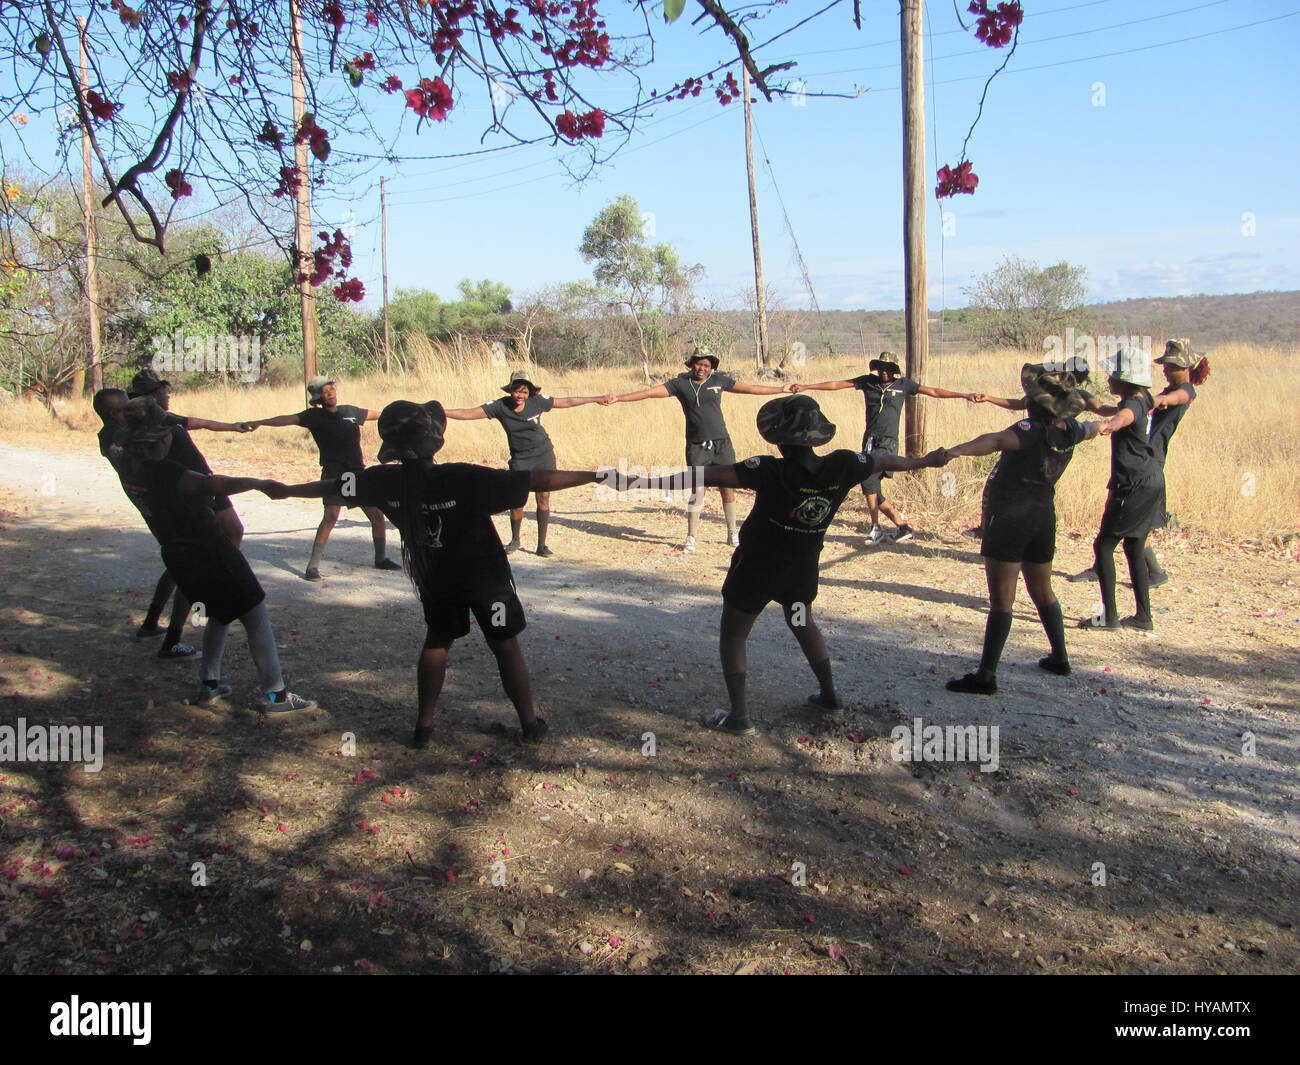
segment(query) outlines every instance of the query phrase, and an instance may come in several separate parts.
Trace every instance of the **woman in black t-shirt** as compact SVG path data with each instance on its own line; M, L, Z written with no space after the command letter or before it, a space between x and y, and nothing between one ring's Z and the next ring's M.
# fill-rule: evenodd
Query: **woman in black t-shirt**
M812 449L829 441L836 431L811 396L793 395L766 402L756 415L760 436L780 449L781 457L757 456L732 465L696 468L675 476L637 480L652 490L688 491L699 487L697 474L702 472L704 487L754 489L756 502L741 528L722 592L724 603L719 644L722 669L732 709L706 717L706 725L738 736L756 732L748 717L746 700L747 638L759 614L773 600L781 605L785 618L821 687L808 701L826 712L843 710L833 683L828 647L812 617L812 602L818 591L818 564L826 530L847 494L866 478L881 470L904 471L944 464L941 448L919 459L839 450L820 457ZM619 491L629 488L625 477L615 480Z
M1002 455L986 483L983 554L990 601L981 660L977 671L948 681L948 691L991 695L997 692L996 673L1009 631L1020 573L1048 636L1051 653L1038 661L1041 668L1059 675L1070 675L1062 611L1050 583L1055 547L1056 519L1054 504L1054 487L1071 459L1075 445L1099 435L1099 422L1080 423L1073 417L1085 409L1085 397L1064 375L1050 373L1041 366L1028 364L1021 370L1030 417L999 433L986 434L946 451L949 457L980 456L999 451Z
M1166 388L1155 398L1150 439L1157 458L1163 470L1167 457L1169 443L1181 420L1197 396L1196 387L1208 379L1210 371L1207 357L1192 353L1190 339L1169 339L1162 356L1154 361L1161 365L1167 382ZM1154 588L1167 582L1169 578L1158 562L1149 542L1143 550L1149 573L1149 587ZM1168 523L1167 508L1163 505L1158 528L1164 528Z
M553 409L565 409L592 403L612 404L613 395L585 397L553 398L542 393L525 372L515 371L502 390L507 396L476 407L445 410L446 418L452 420L480 420L486 418L497 420L505 431L510 452L509 470L555 470L557 461L551 440L541 424L541 415ZM538 491L536 495L538 535L536 555L550 558L554 553L546 544L550 513L550 492ZM508 554L519 549L524 510L523 506L510 510L511 538L504 549Z
M443 446L446 418L441 404L397 401L385 407L378 420L381 462L401 464L368 467L356 478L357 499L381 508L400 530L407 572L422 602L427 634L417 664L418 715L411 746L422 749L430 744L437 703L446 675L448 649L455 640L469 633L471 612L496 660L503 687L517 712L524 742L540 742L549 731L546 721L535 714L530 677L517 637L527 625L509 565L490 515L523 504L530 491L548 492L595 482L595 471L501 471L463 463L439 465L432 458ZM339 490L338 480L280 487L281 496L318 497Z
M231 688L219 681L229 624L238 619L246 631L250 650L266 700L262 712L275 715L314 708L316 704L285 689L263 591L242 553L228 538L212 509L212 497L259 490L273 496L281 486L272 481L197 473L168 458L175 436L162 408L149 396L133 399L126 409L125 459L121 467L122 484L160 544L163 560L186 598L206 616L198 701L205 703L230 694Z
M322 518L315 535L311 554L303 575L305 580L316 582L322 579L319 568L325 546L343 508L359 506L351 489L364 465L360 444L360 433L363 423L378 419L379 411L339 404L336 382L326 376L317 376L308 383L309 406L301 412L268 418L248 423L254 429L260 426L274 427L301 426L308 429L319 450L323 479L333 480L351 474L351 480L344 479L342 493L324 496ZM385 519L377 507L361 506L363 513L370 522L374 552L374 569L397 570L402 568L387 557Z
M1164 476L1150 439L1151 417L1155 405L1150 393L1150 366L1142 352L1120 352L1116 368L1110 375L1108 386L1121 400L1116 414L1102 423L1101 434L1111 436L1112 448L1109 492L1094 550L1103 611L1100 622L1093 616L1079 621L1080 628L1153 630L1149 593L1149 575L1144 553L1148 533L1159 525L1164 511ZM1135 614L1120 621L1116 604L1114 550L1122 540L1136 602Z

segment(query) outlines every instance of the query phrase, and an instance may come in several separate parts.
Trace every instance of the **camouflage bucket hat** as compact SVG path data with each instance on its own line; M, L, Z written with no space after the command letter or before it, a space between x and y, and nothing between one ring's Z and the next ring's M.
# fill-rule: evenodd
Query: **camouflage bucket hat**
M521 384L527 385L531 397L540 392L540 388L531 380L528 371L512 371L509 382L505 385L501 386L503 392L510 393Z
M1031 405L1056 417L1074 417L1086 408L1085 398L1079 390L1087 380L1087 371L1049 370L1042 364L1023 364L1021 374L1022 388Z
M307 391L309 395L311 404L314 405L323 402L323 389L328 385L337 385L333 379L326 376L315 376L307 384Z
M830 442L837 428L826 418L813 398L804 394L798 394L774 399L764 404L759 410L757 416L758 431L765 441L778 445L815 447Z
M1132 351L1126 349L1118 352L1115 359L1115 364L1109 375L1120 381L1148 389L1152 384L1150 356L1140 350Z
M172 435L172 426L165 421L165 412L149 394L131 399L126 406L124 413L126 431L122 442L124 447L150 447Z
M446 418L442 405L436 401L419 404L401 400L388 404L380 414L377 425L382 444L378 454L379 462L416 460L431 457L443 447Z
M1194 365L1198 358L1192 351L1191 342L1187 337L1167 340L1164 353L1154 361L1178 369L1189 369Z

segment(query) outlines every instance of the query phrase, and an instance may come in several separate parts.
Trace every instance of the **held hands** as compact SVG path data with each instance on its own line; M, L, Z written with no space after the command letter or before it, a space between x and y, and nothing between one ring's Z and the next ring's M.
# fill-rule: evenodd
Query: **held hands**
M965 395L967 400L974 403L984 403L988 401L988 398L986 394L977 392Z
M618 397L614 394L611 393L606 395L599 400L600 405L607 406L614 404L618 402Z
M789 382L784 385L783 391L792 394L797 394L799 390L799 386L793 382Z
M944 448L936 448L927 454L924 458L926 467L941 467L947 464L953 456Z
M792 381L787 387L788 391L795 394L806 391L806 386Z
M247 433L255 431L258 427L258 425L247 422L235 423L235 431L241 433Z
M263 480L258 483L257 488L273 500L281 500L288 497L288 487L282 483L272 480Z

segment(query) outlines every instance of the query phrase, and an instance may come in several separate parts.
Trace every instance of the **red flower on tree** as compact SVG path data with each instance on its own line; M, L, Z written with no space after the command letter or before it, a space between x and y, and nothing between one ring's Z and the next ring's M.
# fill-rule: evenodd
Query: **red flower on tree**
M973 172L971 161L964 161L954 169L946 165L937 172L939 184L936 188L936 198L940 199L950 197L957 194L973 194L980 178Z
M301 184L301 174L296 166L283 166L280 170L279 184L274 194L277 198L287 194L296 196Z
M295 137L295 144L308 142L310 150L315 157L322 162L326 161L330 153L330 147L327 131L316 124L313 113L306 113L303 118Z
M333 26L336 30L340 29L346 22L340 3L335 0L331 0L324 5L321 10L322 17Z
M185 180L180 169L172 169L165 174L164 181L171 192L173 199L178 199L185 196L191 196L193 192L192 186Z
M111 120L122 105L110 102L101 97L97 92L90 90L85 93L85 101L88 108L95 119L102 121Z
M354 278L340 282L334 289L334 297L341 302L361 302L365 295L364 284L359 280Z
M567 139L575 142L587 137L598 138L603 135L605 120L603 111L596 109L590 112L579 115L567 110L556 119L555 125L558 132Z
M1013 38L1015 30L1023 21L1023 13L1018 0L998 3L996 9L991 9L987 0L972 0L968 8L969 13L979 16L976 27L976 37L990 46L1000 48L1010 43Z
M453 106L452 92L440 76L434 79L422 78L417 88L405 92L407 104L421 118L431 118L438 121L443 121Z
M379 86L387 93L391 93L402 89L402 82L396 75L391 75Z
M367 11L365 14L365 24L372 27L377 26L378 22L377 14L373 11Z
M191 86L191 78L187 71L172 71L167 73L166 78L169 88L178 91L187 91Z

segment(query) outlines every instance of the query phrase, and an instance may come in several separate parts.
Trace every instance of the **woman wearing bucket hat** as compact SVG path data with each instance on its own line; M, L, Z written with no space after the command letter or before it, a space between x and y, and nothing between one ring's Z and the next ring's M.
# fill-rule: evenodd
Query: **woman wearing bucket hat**
M812 603L818 592L818 564L826 532L839 506L852 488L877 470L910 470L942 465L946 460L941 448L920 459L838 450L821 457L812 450L832 439L835 429L811 396L787 396L764 403L756 416L760 436L780 449L781 457L762 455L728 466L717 466L701 471L705 486L754 490L755 502L741 529L722 592L724 602L720 636L720 658L731 709L708 716L707 726L740 736L756 731L748 716L746 693L748 636L759 614L773 600L781 605L785 618L821 687L809 698L813 705L832 713L843 709L834 687L827 645L812 617ZM686 490L696 471L647 481L650 490Z
M1051 653L1038 661L1041 668L1060 675L1070 675L1062 609L1051 587L1052 560L1055 552L1056 520L1053 489L1070 461L1075 445L1099 435L1100 422L1079 423L1074 416L1085 409L1085 400L1071 375L1046 371L1042 365L1027 364L1021 369L1029 417L1001 432L985 434L946 451L951 458L1002 453L986 484L982 552L984 558L990 605L978 671L947 681L948 691L991 695L997 692L996 672L1010 631L1018 578L1021 574L1048 637Z
M253 428L299 426L309 429L320 454L322 480L333 480L349 473L356 475L365 467L360 442L361 425L379 418L379 412L354 406L338 404L337 382L327 376L317 376L308 382L309 407L300 412L273 417L247 423ZM322 580L319 568L325 546L343 508L359 506L352 495L340 493L323 497L323 516L315 535L311 555L303 575L305 580L316 582ZM399 570L400 567L386 556L386 531L382 510L373 506L362 506L363 513L370 522L374 552L374 569Z
M534 712L530 676L516 637L527 625L509 564L491 517L502 510L521 507L531 491L554 491L596 482L595 471L494 470L470 464L437 465L433 457L443 446L446 418L441 404L398 401L386 405L378 420L381 463L401 463L366 468L356 477L355 490L358 501L381 508L401 533L406 570L422 602L427 634L417 664L418 715L411 746L422 749L430 743L437 702L445 680L448 651L452 643L469 632L471 612L495 657L503 686L516 710L525 742L539 742L549 730L545 721ZM287 487L285 495L312 498L340 491L340 479Z
M878 359L870 359L868 373L854 378L793 386L793 391L857 389L864 393L866 421L862 447L864 452L896 455L898 451L901 415L906 401L910 396L918 394L933 398L973 400L973 394L955 392L930 386L924 386L903 375L893 353L885 351ZM867 502L871 525L867 538L871 544L879 543L884 537L879 526L879 513L883 513L897 526L892 540L902 542L912 538L916 533L894 506L885 500L880 479L891 475L886 472L872 475L861 484Z
M199 474L167 457L174 444L173 426L165 420L165 411L149 396L130 401L124 415L126 423L122 483L160 544L163 561L188 600L206 616L198 698L204 704L231 693L231 687L220 682L221 670L229 624L237 619L243 625L266 702L261 709L270 716L315 708L315 703L286 690L262 589L242 553L222 530L211 507L212 496L259 490L274 498L282 486L267 480Z
M696 345L691 355L684 361L688 371L652 388L613 397L612 402L633 402L649 399L673 397L680 403L686 420L686 463L687 467L726 468L737 461L722 412L721 397L723 392L751 395L774 395L789 391L788 387L763 386L740 383L729 375L718 373L719 359L702 345ZM705 487L694 486L687 507L687 535L682 549L686 552L695 552L700 514L703 510ZM734 489L719 485L727 533L727 543L734 547L737 543Z
M556 470L556 457L552 443L541 423L541 415L553 409L565 409L592 403L608 403L614 401L612 396L554 398L546 395L531 381L527 371L515 371L502 389L508 396L472 408L448 409L444 413L449 420L478 420L487 418L498 421L505 431L510 452L509 470ZM546 544L550 513L550 492L540 491L536 493L538 536L536 555L550 558L554 553ZM511 538L504 548L508 554L519 549L524 510L522 506L510 512Z
M1109 378L1109 389L1122 399L1115 415L1102 423L1101 433L1111 436L1112 449L1109 491L1098 535L1094 542L1095 568L1098 575L1103 611L1101 616L1082 619L1078 626L1083 629L1095 628L1153 630L1149 593L1149 575L1144 553L1147 535L1162 522L1164 507L1164 476L1150 439L1151 417L1155 405L1150 393L1150 364L1142 351L1120 352ZM1120 621L1116 604L1114 550L1122 540L1135 598L1136 613Z

